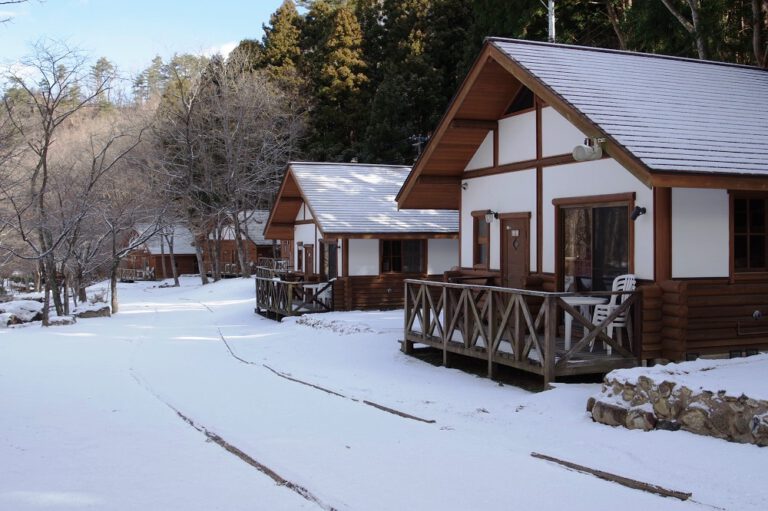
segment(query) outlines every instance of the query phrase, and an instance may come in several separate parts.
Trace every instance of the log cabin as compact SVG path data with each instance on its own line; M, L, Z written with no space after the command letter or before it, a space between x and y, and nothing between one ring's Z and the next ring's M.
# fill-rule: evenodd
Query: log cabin
M120 278L125 281L142 280L150 280L172 278L173 274L169 247L167 241L159 234L155 234L139 247L129 253L120 264ZM169 229L172 233L174 257L178 274L198 274L199 270L195 252L194 237L190 230L180 225L176 225ZM140 225L135 228L139 232L143 232L150 226Z
M121 263L121 279L126 280L150 280L172 278L173 274L167 234L164 238L158 233L149 238L146 242L130 253ZM186 227L179 223L167 228L171 235L174 245L173 250L178 274L200 274L196 253L196 243L203 243L203 261L206 273L212 275L213 269L215 234L211 231L206 240L205 236L196 236ZM241 237L246 262L252 269L260 258L269 258L274 256L273 242L264 239L264 229L270 211L262 210L250 210L241 213ZM235 243L236 236L232 225L228 222L220 229L219 268L223 276L229 277L241 274ZM140 225L135 229L140 232L150 226Z
M251 273L260 258L274 258L274 242L264 239L264 230L269 214L268 210L247 210L239 214L241 231L240 236L245 262L251 266ZM211 232L208 237L207 247L204 251L204 263L208 274L213 274L213 266L212 262L215 258L215 252L214 245L216 236L219 236L219 268L224 276L233 276L241 274L235 243L237 238L234 225L231 221L225 221L218 234Z
M346 163L315 163L293 162L288 165L265 229L265 239L282 240L283 256L289 258L292 272L301 274L303 280L324 282L334 279L332 305L333 310L380 309L403 307L404 278L442 279L444 272L458 265L458 212L415 209L399 209L394 199L409 172L411 167Z
M632 349L638 361L683 360L707 354L743 355L768 348L768 321L761 318L768 310L768 70L738 65L592 48L489 37L397 196L398 207L460 210L460 264L463 274L490 274L494 285L545 294L610 290L614 276L633 273L638 280L640 295L634 307L636 342ZM431 311L413 296L414 308L405 322L425 323L415 335L406 327L406 340L427 339L426 328L437 328L425 315ZM553 358L546 380L559 374L560 356ZM433 345L450 344L450 332L437 333ZM561 318L545 319L550 329L562 328ZM468 355L468 345L454 350ZM442 309L432 306L433 318ZM504 340L499 333L489 342Z

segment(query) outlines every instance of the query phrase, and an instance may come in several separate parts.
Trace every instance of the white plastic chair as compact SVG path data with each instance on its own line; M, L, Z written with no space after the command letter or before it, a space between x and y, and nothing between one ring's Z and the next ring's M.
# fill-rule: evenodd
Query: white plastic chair
M592 322L594 325L598 325L608 318L613 312L617 308L631 295L627 294L613 294L607 304L600 304L595 306ZM629 292L636 290L636 278L634 274L624 274L616 277L612 284L612 292L624 291ZM615 318L605 327L607 336L613 339L613 330L617 328L618 334L618 340L621 345L623 341L621 331L622 328L627 328L627 323L628 319L627 310L625 310ZM612 351L611 346L604 342L603 344L609 356ZM590 344L590 352L594 347L594 339Z

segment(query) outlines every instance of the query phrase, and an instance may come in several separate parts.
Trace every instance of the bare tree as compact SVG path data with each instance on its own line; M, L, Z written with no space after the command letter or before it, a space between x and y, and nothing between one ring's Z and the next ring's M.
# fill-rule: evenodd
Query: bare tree
M695 41L698 55L700 59L705 60L709 58L704 32L702 28L702 22L701 17L702 9L701 0L686 0L691 16L690 20L687 18L673 5L672 0L660 0L670 13L674 16L687 32L693 36Z
M768 29L768 0L752 0L751 4L752 8L752 21L753 35L752 42L756 63L759 67L768 68L768 41L766 41L765 34Z
M29 0L0 0L0 5L9 5L26 3ZM0 23L4 23L9 21L12 18L8 17L4 17L6 18L0 18Z
M227 59L214 58L207 70L208 75L200 96L200 111L204 113L206 153L212 155L209 170L216 176L210 182L222 188L217 191L219 216L213 241L221 239L222 226L231 227L239 266L245 276L251 275L244 245L247 237L244 222L254 209L268 207L277 189L285 165L295 153L304 129L305 106L276 85L265 73L249 71L247 56L237 51ZM219 254L218 243L214 243L213 254Z

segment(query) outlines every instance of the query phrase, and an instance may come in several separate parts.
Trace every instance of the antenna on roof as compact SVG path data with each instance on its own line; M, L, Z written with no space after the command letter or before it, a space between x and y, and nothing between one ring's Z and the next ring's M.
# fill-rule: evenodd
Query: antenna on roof
M417 153L417 158L421 154L424 144L429 140L429 136L425 136L420 134L416 135L409 136L409 141L411 141L411 145L416 149Z
M546 5L543 0L539 1L547 8L548 14L548 42L554 43L556 39L556 33L555 22L556 18L555 13L555 0L547 0Z

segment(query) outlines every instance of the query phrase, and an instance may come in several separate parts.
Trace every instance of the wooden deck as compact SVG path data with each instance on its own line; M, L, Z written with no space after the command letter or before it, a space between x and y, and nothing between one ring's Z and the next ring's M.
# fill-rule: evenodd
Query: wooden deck
M287 316L297 316L310 313L328 312L332 310L333 290L334 280L319 283L313 282L283 280L277 276L263 276L266 269L261 269L255 278L256 294L256 313L260 314L278 321Z
M601 323L596 326L576 308L567 303L564 298L585 295L572 293L558 293L413 280L406 280L403 352L411 353L415 344L423 344L443 350L443 364L448 365L450 355L455 354L487 360L488 376L493 377L495 365L499 364L541 375L546 386L560 376L583 374L605 373L616 368L634 367L638 361L637 353L641 353L641 338L629 324L626 346L606 335L606 326L626 310L630 317L639 307L632 307L638 300L638 293L634 292ZM573 316L574 331L583 335L574 337L571 346L566 350L564 336L558 336L565 311ZM607 298L615 292L588 293ZM611 347L611 354L601 348L603 343ZM590 347L594 340L594 352Z

